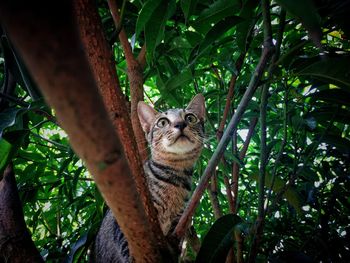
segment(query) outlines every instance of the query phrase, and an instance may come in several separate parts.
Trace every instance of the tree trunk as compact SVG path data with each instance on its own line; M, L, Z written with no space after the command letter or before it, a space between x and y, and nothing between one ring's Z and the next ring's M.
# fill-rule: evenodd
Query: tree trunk
M163 235L158 222L157 213L151 201L150 194L147 185L145 176L134 135L132 132L133 129L130 121L130 117L126 106L124 96L121 90L118 77L116 72L113 58L111 50L104 36L101 21L96 9L92 0L75 0L74 7L79 27L79 31L91 68L93 71L97 85L102 96L106 107L111 116L115 128L120 138L127 159L145 210L152 232L156 234L157 243L161 246L165 244ZM143 138L145 138L141 127L140 129ZM137 122L139 122L137 114Z
M60 1L54 2L42 1L30 2L9 0L0 2L0 13L2 22L23 60L42 92L47 102L56 112L58 120L69 136L72 147L85 163L87 167L92 174L97 185L107 203L116 217L121 228L128 241L130 251L136 262L163 262L166 251L161 252L157 245L156 234L152 232L129 166L122 146L105 109L87 60L83 51L76 24L73 15L73 7L70 1Z
M24 218L21 201L20 200L13 170L12 165L8 165L0 182L0 262L23 263L27 263L44 262L34 244L25 223Z

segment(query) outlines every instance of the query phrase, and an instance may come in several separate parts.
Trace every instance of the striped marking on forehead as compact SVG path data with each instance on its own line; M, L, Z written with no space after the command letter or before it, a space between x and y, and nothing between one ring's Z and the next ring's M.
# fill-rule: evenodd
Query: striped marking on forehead
M172 123L174 120L183 119L186 113L186 111L184 109L170 109L160 114L159 117L165 117L169 119Z

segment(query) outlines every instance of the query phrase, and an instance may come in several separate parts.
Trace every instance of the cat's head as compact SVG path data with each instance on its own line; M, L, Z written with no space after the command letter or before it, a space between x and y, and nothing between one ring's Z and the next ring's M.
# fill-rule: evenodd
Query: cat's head
M203 146L205 111L205 101L202 94L196 95L185 109L171 109L165 112L159 113L150 106L143 102L139 102L138 107L138 115L143 129L147 136L148 142L151 147L152 156L159 154L178 155L184 157L189 154L199 152L195 159L197 159Z

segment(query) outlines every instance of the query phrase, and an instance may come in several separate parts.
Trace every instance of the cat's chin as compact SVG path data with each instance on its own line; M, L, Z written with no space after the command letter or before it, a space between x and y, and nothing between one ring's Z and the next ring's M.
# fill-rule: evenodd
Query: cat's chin
M182 154L187 153L197 147L185 136L181 136L173 143L171 143L168 141L163 142L163 147L167 150L165 151L173 153L178 154Z

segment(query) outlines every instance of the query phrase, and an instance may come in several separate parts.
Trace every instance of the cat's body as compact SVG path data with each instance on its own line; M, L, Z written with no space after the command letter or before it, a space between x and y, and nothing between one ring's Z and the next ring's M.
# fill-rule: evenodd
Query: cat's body
M153 203L158 213L158 217L162 231L166 235L170 233L176 225L191 191L191 181L194 163L198 159L203 145L204 123L205 110L204 105L204 99L202 95L197 95L191 102L186 109L179 109L169 110L163 113L159 113L149 106L144 103L139 103L138 111L141 124L146 134L151 150L151 158L144 163L144 168ZM96 262L130 262L129 253L126 240L110 211L108 211L103 221L95 242L95 248L94 255Z

